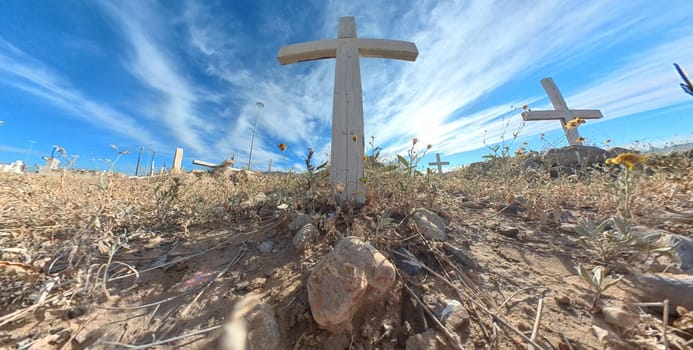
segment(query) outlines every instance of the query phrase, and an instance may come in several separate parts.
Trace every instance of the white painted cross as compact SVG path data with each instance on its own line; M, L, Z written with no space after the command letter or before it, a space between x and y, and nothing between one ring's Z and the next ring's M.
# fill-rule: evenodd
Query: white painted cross
M440 155L439 153L436 153L436 162L429 162L429 165L432 166L437 166L438 168L438 173L441 174L442 174L442 165L447 165L451 164L447 161L443 162L441 162Z
M568 128L566 125L567 122L578 117L584 119L598 119L603 117L601 110L570 110L554 82L552 78L543 78L541 83L555 109L546 111L523 111L521 115L524 121L545 120L558 120L560 121L569 145L580 145L582 141L576 128Z
M172 171L176 172L181 170L182 161L183 157L183 148L178 147L175 151L174 155Z
M338 39L321 40L289 45L281 48L277 57L281 65L307 61L330 58L336 58L332 127L331 154L331 181L334 188L339 189L336 200L340 203L350 202L359 206L365 204L365 191L361 179L364 175L364 122L359 57L387 58L414 61L418 55L418 51L414 43L394 40L357 38L355 21L355 17L340 17L339 22Z

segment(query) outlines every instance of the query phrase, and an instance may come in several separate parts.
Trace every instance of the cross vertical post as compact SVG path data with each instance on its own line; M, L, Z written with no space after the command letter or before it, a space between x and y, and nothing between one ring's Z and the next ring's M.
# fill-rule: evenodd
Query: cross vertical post
M281 48L277 57L280 64L284 65L299 62L330 58L336 58L333 104L330 174L333 187L336 191L336 199L339 204L350 203L356 206L365 205L365 190L361 180L364 174L364 163L362 157L365 153L364 140L364 123L362 93L359 57L387 58L402 60L415 61L419 51L414 43L402 41L378 39L357 39L355 17L341 17L339 21L338 38L289 45Z

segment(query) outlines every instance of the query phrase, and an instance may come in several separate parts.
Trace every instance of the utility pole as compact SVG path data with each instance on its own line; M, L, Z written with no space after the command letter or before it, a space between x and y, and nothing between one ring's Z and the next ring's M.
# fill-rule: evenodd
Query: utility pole
M155 153L156 153L153 149L151 159L151 164L149 174L149 176L153 176L154 167L155 159Z
M260 110L264 107L264 104L259 101L255 104L258 108L256 115L255 123L251 140L251 143L249 155L248 169L250 172L251 168L252 154L254 142L257 126Z
M138 173L140 165L141 156L143 151L143 147L141 146L138 153L138 156L136 165L135 176L138 176Z

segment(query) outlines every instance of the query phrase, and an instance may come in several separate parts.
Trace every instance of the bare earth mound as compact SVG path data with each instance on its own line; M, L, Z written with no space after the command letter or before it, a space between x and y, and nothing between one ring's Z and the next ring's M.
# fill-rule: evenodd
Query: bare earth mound
M337 208L325 173L266 175L243 172L231 174L184 174L138 179L115 174L85 174L58 171L51 174L0 174L0 345L4 348L31 349L216 349L265 349L516 349L527 349L530 337L535 349L691 348L693 317L685 283L692 276L684 241L693 231L693 170L691 158L682 155L653 157L641 168L582 169L575 174L554 178L540 170L522 169L521 159L507 158L480 170L464 169L441 176L374 164L368 165L367 204L364 208ZM396 268L395 282L381 295L366 287L346 327L327 330L315 323L308 290L310 275L340 240L349 236L366 243ZM685 285L656 294L643 279L673 277ZM592 278L601 266L605 281L615 283L599 293L578 271L578 266ZM312 224L316 234L294 237L306 224ZM669 299L666 319L662 318L664 298Z

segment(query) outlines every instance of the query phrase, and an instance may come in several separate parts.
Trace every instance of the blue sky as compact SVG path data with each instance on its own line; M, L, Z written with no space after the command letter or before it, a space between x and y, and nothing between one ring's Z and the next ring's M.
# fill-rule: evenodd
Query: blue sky
M314 61L282 66L276 60L277 51L284 45L313 40L336 38L339 16L355 15L358 37L414 41L420 53L416 62L361 58L366 139L372 136L388 158L405 152L414 136L434 147L424 162L432 161L436 151L455 166L479 160L489 150L483 145L511 137L522 121L517 108L527 103L533 109L551 108L539 80L552 76L571 108L600 109L605 117L579 127L588 144L599 145L608 138L615 145L693 142L693 97L682 92L674 61L693 74L693 1L673 1L358 1L42 1L4 0L0 6L0 164L28 158L28 164L38 164L57 144L78 157L76 167L103 169L118 155L109 145L132 152L121 157L116 168L133 173L139 149L144 148L142 162L149 165L153 154L157 166L170 165L175 147L185 148L184 166L190 170L192 159L220 162L235 152L238 166L246 166L255 117L259 116L252 168L265 169L271 159L275 169L285 167L278 143L287 143L287 167L301 168L309 146L316 150L317 161L328 158L335 60ZM539 150L567 144L557 121L526 122L513 149L528 141L528 148Z

